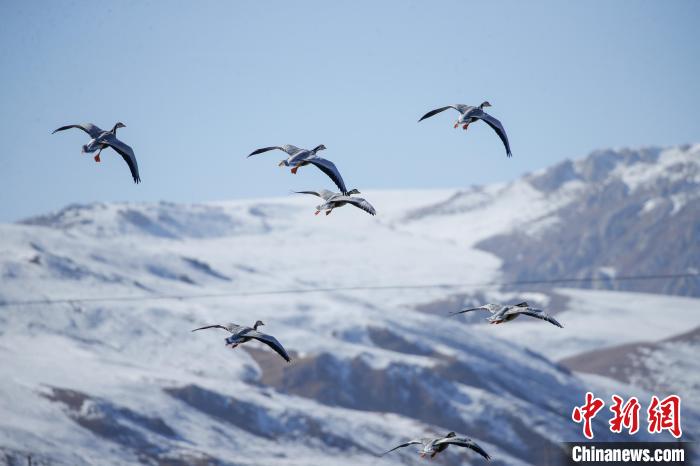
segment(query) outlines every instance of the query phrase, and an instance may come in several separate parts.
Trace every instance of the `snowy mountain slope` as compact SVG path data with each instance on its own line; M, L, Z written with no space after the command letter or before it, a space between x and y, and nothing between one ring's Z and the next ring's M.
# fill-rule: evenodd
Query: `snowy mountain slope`
M697 239L700 235L700 144L665 150L653 149L641 150L599 151L576 163L564 162L543 173L526 178L530 184L543 190L550 199L568 195L568 185L584 186L577 194L576 201L539 220L538 224L550 222L551 227L537 234L527 227L486 239L478 247L493 252L504 260L503 269L513 280L523 280L534 275L545 278L594 276L603 280L588 285L595 288L618 289L695 296L700 296L700 279L687 278L665 281L616 281L615 276L665 274L683 272L699 273L700 251Z
M598 151L581 160L564 162L511 183L473 188L456 193L449 199L417 209L406 216L411 232L427 228L439 230L435 235L494 253L503 260L503 269L508 281L570 277L597 277L605 280L587 285L592 287L700 296L700 282L693 278L664 281L615 281L614 276L659 274L679 272L698 273L700 251L696 239L700 234L700 145L664 149L652 148L637 150L624 149ZM460 230L450 228L458 217L465 222Z
M686 312L684 319L669 318L654 309L699 308L697 299L614 291L513 289L475 285L507 279L506 261L476 246L497 235L508 235L528 221L527 234L536 237L556 228L561 210L578 202L581 191L591 189L591 179L566 182L555 197L527 179L465 191L363 192L378 209L378 218L347 206L328 217L312 215L317 200L305 197L196 204L99 204L75 206L0 229L0 340L0 450L17 459L29 451L40 461L62 464L264 464L268 465L361 464L419 464L412 450L377 459L374 455L409 437L455 430L475 438L494 457L493 464L542 464L556 455L558 441L580 439L580 428L569 420L570 411L588 389L605 398L614 381L591 382L553 362L582 352L634 341L656 341L686 332L689 325L700 325L700 313ZM484 321L443 317L454 308L431 314L416 310L421 303L438 303L461 292L461 301L473 297L509 300L522 298L553 306L565 329L523 319L503 326L478 325ZM289 349L292 365L254 342L234 351L224 348L222 331L189 332L200 325L231 321L250 325L257 319ZM461 287L302 291L309 288L443 284L457 284ZM483 464L482 460L466 451L445 455L440 464ZM684 406L685 420L696 427L700 410L692 401ZM630 385L618 391L645 397L647 388ZM44 299L67 300L56 304L17 304L12 302ZM596 429L602 440L611 438L601 418ZM697 149L670 149L692 158ZM626 161L632 172L645 158ZM669 175L664 168L653 179Z

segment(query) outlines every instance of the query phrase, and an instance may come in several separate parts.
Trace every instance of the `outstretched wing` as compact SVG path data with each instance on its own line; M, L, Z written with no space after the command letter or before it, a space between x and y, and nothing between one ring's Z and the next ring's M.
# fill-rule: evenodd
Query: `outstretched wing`
M290 358L285 349L276 338L270 335L259 332L255 330L250 330L252 331L246 332L244 336L250 338L255 339L269 346L283 358L288 362L290 362Z
M460 310L461 311L451 312L450 315L452 316L469 312L476 311L484 310L488 310L487 308L483 307L478 307L476 308L472 308ZM491 311L490 311L490 312L494 313Z
M458 107L466 107L462 105L449 105L447 106L432 110L427 113L418 120L419 122L423 120L431 117L446 110L451 108L456 110L462 113L462 110Z
M211 325L205 326L198 328L192 330L192 332L205 329L216 328L220 328L225 330L229 330L224 326L220 325L216 324L218 325Z
M507 153L507 157L512 157L512 155L508 139L504 128L500 121L487 113L479 109L475 109L474 111L469 114L470 117L482 120L490 126L498 135L502 141L505 147Z
M349 196L339 196L335 198L334 197L333 201L345 202L353 205L359 208L372 215L376 215L376 210L369 202L362 198L353 197Z
M336 195L338 193L334 193L328 190L323 189L319 191L294 191L295 193L304 194L309 194L317 196L322 198L327 201L328 200L332 197Z
M248 157L269 151L277 149L280 150L284 150L282 147L278 146L269 146L271 147L266 147L258 149L254 151L247 156Z
M308 159L307 161L312 164L316 166L328 176L330 177L333 182L337 185L343 195L347 195L347 189L343 180L337 168L334 163L326 159L317 156Z
M58 128L51 133L54 134L57 132L62 131L73 128L77 128L82 130L93 138L99 137L98 136L105 131L90 123L83 124L76 124L64 126Z
M291 156L303 150L293 145L286 144L282 146L273 146L261 148L254 151L246 157L248 157L269 151L277 149L277 150L281 150L285 152Z
M290 144L286 144L281 147L281 149L286 153L291 156L303 151L305 150Z
M441 439L435 442L435 445L445 445L445 444L458 446L468 448L473 450L485 458L485 459L490 460L490 455L487 454L485 450L472 440L467 438L450 437Z
M385 455L389 453L398 449L406 447L411 445L422 444L423 444L423 441L419 439L415 439L417 440L412 440L405 443L399 445L381 454L381 456Z
M556 326L563 328L563 326L556 320L553 317L541 310L529 308L518 307L514 307L506 312L505 315L511 315L520 314L525 315L539 319L544 320L551 323Z
M133 179L135 183L140 183L141 180L139 174L137 162L132 148L128 145L118 139L112 134L108 134L98 141L109 146L121 155L129 167Z

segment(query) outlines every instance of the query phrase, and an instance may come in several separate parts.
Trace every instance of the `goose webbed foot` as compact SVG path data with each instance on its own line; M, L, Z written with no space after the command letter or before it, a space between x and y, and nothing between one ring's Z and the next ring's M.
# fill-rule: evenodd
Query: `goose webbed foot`
M294 174L296 174L298 169L300 168L297 165L295 168L294 166L291 170L291 173Z
M462 128L466 131L468 128L469 124L467 123L468 124L464 124Z
M94 157L95 162L101 162L100 156L100 152L98 152Z
M315 211L314 215L317 215L321 212L317 210L318 211Z
M327 210L325 213L326 215L330 215L331 211L332 213L332 208L331 210Z

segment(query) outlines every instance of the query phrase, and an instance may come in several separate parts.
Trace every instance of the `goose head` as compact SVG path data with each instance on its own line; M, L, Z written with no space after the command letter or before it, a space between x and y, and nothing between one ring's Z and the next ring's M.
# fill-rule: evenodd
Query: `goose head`
M311 152L315 154L317 151L326 150L326 146L322 144L321 144L317 146Z

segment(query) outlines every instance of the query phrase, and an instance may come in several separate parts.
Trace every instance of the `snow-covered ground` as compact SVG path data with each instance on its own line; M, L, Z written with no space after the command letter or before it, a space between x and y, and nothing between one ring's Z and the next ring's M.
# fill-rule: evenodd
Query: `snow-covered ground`
M555 193L539 189L526 178L511 183L459 191L369 191L361 193L378 209L377 218L349 206L326 215L313 216L317 199L308 196L195 204L97 204L75 206L18 224L0 226L0 347L0 450L17 457L26 453L62 464L121 464L138 461L156 464L240 464L251 465L404 464L417 458L411 451L378 459L374 455L403 440L453 430L472 437L494 457L493 464L541 464L557 447L557 441L580 439L580 428L569 420L571 410L589 389L601 397L615 391L647 397L646 390L602 377L580 377L555 362L587 351L641 341L657 342L700 326L700 299L603 290L552 289L564 306L553 310L564 329L524 317L506 325L492 326L440 313L419 312L417 306L460 294L506 300L532 299L544 306L555 303L550 292L538 290L504 291L491 284L504 280L503 259L476 247L479 241L517 229L536 236L558 224L558 212L576 201L589 185L573 178L560 184ZM289 366L272 353L225 349L221 330L189 332L204 324L231 322L252 325L258 318L267 324L261 329L278 337L293 357ZM471 451L446 454L442 464L482 463ZM618 176L630 183L647 183L634 162ZM688 426L697 426L700 406L683 405ZM601 419L597 429L601 439L612 439ZM62 302L21 304L44 299ZM689 160L698 148L683 151ZM429 288L434 284L464 285Z

